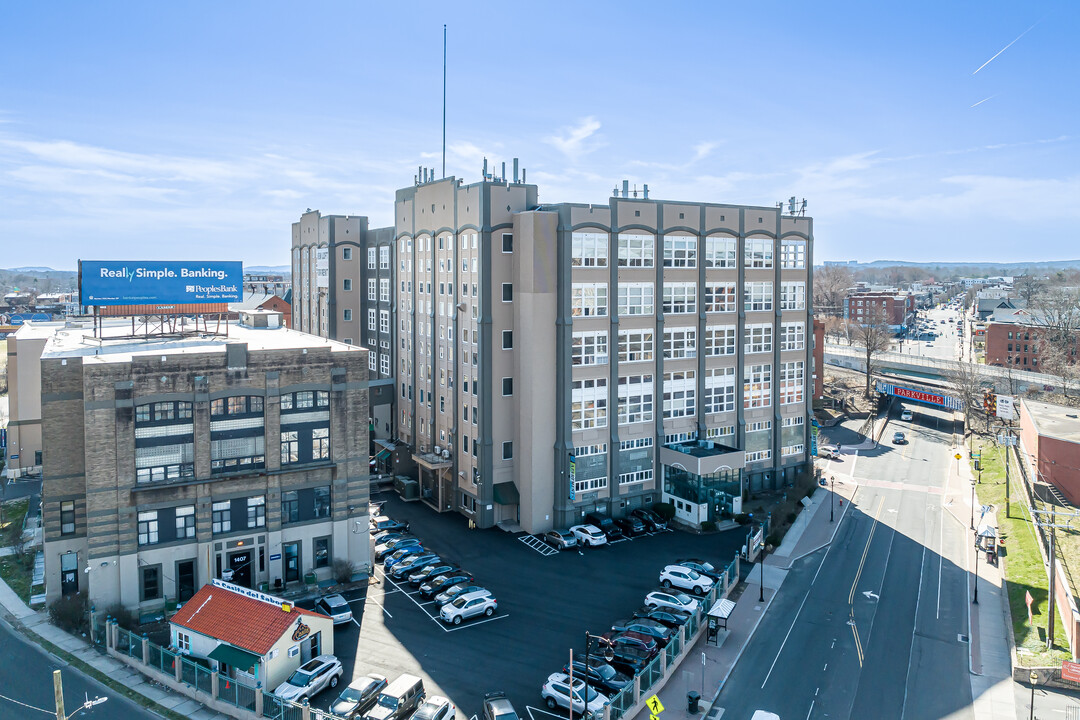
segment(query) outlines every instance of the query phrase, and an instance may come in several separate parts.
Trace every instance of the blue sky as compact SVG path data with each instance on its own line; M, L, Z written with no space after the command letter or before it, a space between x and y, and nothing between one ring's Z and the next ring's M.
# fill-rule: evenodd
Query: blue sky
M449 25L448 173L475 182L485 155L495 164L519 156L544 201L604 202L620 179L649 184L652 197L769 205L793 195L806 198L815 221L816 259L988 260L992 262L1080 258L1080 94L1077 89L1079 4L1075 2L411 3L6 2L0 8L0 267L44 265L73 270L78 259L240 259L249 264L287 264L290 224L308 207L328 213L367 214L374 226L390 225L394 189L410 184L418 165L440 166L442 23Z

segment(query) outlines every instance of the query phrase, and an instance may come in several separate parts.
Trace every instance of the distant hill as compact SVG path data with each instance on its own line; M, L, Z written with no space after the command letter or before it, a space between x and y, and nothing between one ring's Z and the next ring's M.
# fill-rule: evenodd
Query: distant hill
M1029 269L1039 271L1060 270L1074 268L1080 268L1080 260L1017 262L1004 263L998 262L917 262L897 260L876 260L878 261L852 263L843 265L854 270L896 267L914 267L928 270L941 269L957 270L962 269L973 274L1009 275Z
M289 275L291 272L291 265L267 266L252 266L244 265L244 273L277 274L282 274Z
M55 270L45 267L22 267L24 268L0 269L0 289L5 293L10 292L17 288L23 291L30 290L37 293L48 292L74 291L77 287L77 272L73 271Z

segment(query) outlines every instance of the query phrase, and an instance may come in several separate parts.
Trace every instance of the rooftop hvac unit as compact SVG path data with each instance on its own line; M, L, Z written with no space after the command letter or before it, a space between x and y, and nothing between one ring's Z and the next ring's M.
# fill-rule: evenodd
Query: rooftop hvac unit
M450 451L447 449L443 449L441 454L444 460L445 459L449 459L450 457Z
M440 446L434 446L434 453L435 455L439 455L441 451L441 450Z

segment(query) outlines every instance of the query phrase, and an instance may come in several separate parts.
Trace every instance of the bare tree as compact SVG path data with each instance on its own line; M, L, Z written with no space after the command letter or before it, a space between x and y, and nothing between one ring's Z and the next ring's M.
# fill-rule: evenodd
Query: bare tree
M1039 328L1040 347L1051 345L1061 349L1075 348L1077 331L1080 330L1080 291L1074 288L1054 287L1046 290L1038 296L1032 315L1032 324Z
M1052 375L1059 380L1065 397L1069 397L1070 388L1075 387L1080 380L1080 367L1076 363L1076 354L1075 343L1071 346L1063 346L1059 344L1041 343L1039 347L1040 371Z
M1043 280L1038 276L1029 272L1030 273L1014 278L1013 286L1018 296L1024 300L1030 305L1037 295L1043 290L1044 284Z
M850 325L852 342L863 348L865 363L865 397L871 397L871 386L872 376L876 373L878 365L878 356L889 349L894 335L891 327L888 322L885 309L881 306L871 305L867 310L867 314L861 322L851 321Z
M964 408L965 426L965 436L973 423L982 399L982 378L978 364L967 362L959 362L947 373L946 377L951 390L962 403Z
M847 323L842 317L824 317L825 334L827 338L832 337L837 344L842 340L847 339L850 345L850 339L847 332Z
M827 265L822 269L814 272L813 295L815 313L821 315L828 315L839 317L843 315L843 301L849 289L854 286L855 282L852 271L845 266Z

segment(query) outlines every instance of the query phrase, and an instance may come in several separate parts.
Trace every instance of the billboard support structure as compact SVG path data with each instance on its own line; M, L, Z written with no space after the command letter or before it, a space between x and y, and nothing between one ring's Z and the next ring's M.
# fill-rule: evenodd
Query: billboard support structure
M156 313L152 314L134 313L128 316L131 320L131 333L127 335L104 335L104 320L108 317L125 317L121 315L102 315L95 306L94 311L94 337L100 341L106 340L179 338L206 335L228 337L227 313L215 312L194 314L186 313Z

